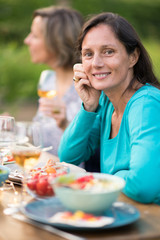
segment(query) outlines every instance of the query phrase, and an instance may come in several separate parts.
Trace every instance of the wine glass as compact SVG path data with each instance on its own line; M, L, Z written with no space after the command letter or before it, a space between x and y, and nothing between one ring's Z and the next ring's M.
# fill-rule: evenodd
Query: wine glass
M0 165L4 165L4 164L8 159L9 156L11 156L11 152L10 150L11 146L15 141L15 137L14 133L15 129L15 121L14 117L8 116L0 116ZM2 191L6 190L10 190L11 188L12 187L8 184L4 182L2 187L0 189Z
M43 97L45 98L52 99L56 97L57 96L56 83L56 75L54 71L50 70L46 70L41 73L41 74L38 85L38 91L37 89L38 95L39 97ZM44 122L51 121L55 123L54 119L49 117L49 116L44 115L44 113L40 112L39 111L39 115L42 121Z
M4 165L5 161L9 158L6 157L9 155L11 155L11 147L12 145L15 141L15 121L14 117L10 116L0 116L0 165ZM8 184L4 182L2 186L1 188L0 186L0 191L2 195L1 196L3 200L5 194L9 194L10 191L13 185L12 184Z
M41 97L49 98L53 98L57 95L56 86L56 79L55 81L56 76L54 71L50 70L46 70L42 72L39 80L38 87L38 96Z
M15 129L16 142L12 147L12 151L13 157L17 165L22 169L23 173L23 177L22 196L22 202L25 202L24 198L25 194L26 186L26 179L27 175L32 168L38 163L42 150L42 143L41 128L39 123L37 122L16 122Z
M12 152L14 159L19 166L23 169L27 171L28 171L33 168L36 163L38 162L41 152L42 147L42 143L41 128L39 123L37 122L16 122L15 131L16 139L16 143L12 149Z
M0 116L0 165L4 165L4 163L7 157L7 154L10 154L10 148L13 143L14 141L15 143L15 121L14 117L8 116Z

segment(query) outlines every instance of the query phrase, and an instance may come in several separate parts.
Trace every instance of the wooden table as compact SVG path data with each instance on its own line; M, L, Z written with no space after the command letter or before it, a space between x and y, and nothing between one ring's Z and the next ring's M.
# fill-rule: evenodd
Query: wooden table
M146 239L150 240L155 239L160 239L160 206L153 204L141 204L134 201L126 197L125 195L121 194L118 200L127 203L131 204L139 210L141 215L139 220L134 223L130 225L118 228L94 232L85 232L75 231L69 232L78 236L85 237L83 238L94 240L103 240L107 239L116 240L135 240ZM5 206L5 199L0 201L0 240L52 240L60 240L64 239L48 232L37 228L25 223L19 221L14 219L10 216L4 215L3 210ZM8 191L6 198L7 203L9 199L13 199L13 191ZM17 186L16 188L19 192L21 188ZM29 201L32 197L27 196Z

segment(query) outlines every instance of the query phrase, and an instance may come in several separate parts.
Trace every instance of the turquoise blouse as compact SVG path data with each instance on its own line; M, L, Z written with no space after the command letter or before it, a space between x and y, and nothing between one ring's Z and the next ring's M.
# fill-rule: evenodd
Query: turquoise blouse
M59 160L78 165L81 162L86 161L94 152L97 147L100 146L101 172L116 175L123 178L126 182L123 192L129 197L133 198L135 200L145 203L155 202L160 204L160 123L160 90L148 84L140 88L132 97L127 104L124 112L119 131L116 137L110 140L111 119L114 108L112 104L103 92L101 95L99 106L96 112L88 112L84 110L83 106L69 126L65 131L60 144L59 151Z

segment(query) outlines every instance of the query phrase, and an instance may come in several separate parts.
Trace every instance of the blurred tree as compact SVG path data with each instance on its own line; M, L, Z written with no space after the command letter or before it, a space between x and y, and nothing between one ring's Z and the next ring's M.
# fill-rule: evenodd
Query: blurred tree
M0 41L3 42L8 42L15 41L19 44L23 44L23 40L25 35L29 32L32 19L32 15L34 10L38 8L45 7L56 3L55 2L54 0L33 0L35 1L29 0L25 1L19 0L0 0Z
M86 16L89 14L96 14L105 11L109 11L117 13L128 19L133 25L141 36L144 37L151 37L149 36L155 37L159 39L160 37L160 33L159 29L160 23L160 19L159 15L160 11L160 0L140 0L142 1L136 0L83 0L70 0L73 7L79 10Z
M52 5L57 5L70 6L78 10L87 18L88 15L96 14L105 11L110 11L118 13L128 19L136 29L139 34L145 41L150 52L151 56L153 56L155 69L160 78L160 67L158 67L160 60L159 52L160 46L159 42L160 34L159 28L160 24L160 19L159 15L160 9L160 0L115 0L33 0L24 1L20 0L0 0L0 47L1 51L0 64L0 70L1 74L0 79L0 106L4 106L4 103L8 103L12 104L24 100L29 100L36 101L37 99L36 87L41 71L45 69L45 66L41 65L35 65L31 63L29 53L27 47L23 45L23 40L30 30L33 11L38 8L45 7Z
M118 13L123 16L127 18L134 26L141 36L146 37L152 36L158 38L160 37L160 33L159 29L160 23L160 19L159 15L160 9L160 0L140 0L142 1L136 0L40 0L29 0L25 1L19 0L0 0L0 41L16 41L21 45L23 43L23 39L26 34L29 30L32 19L32 14L35 9L48 6L53 4L60 5L68 5L78 10L85 16L89 14L96 14L105 11L112 11Z

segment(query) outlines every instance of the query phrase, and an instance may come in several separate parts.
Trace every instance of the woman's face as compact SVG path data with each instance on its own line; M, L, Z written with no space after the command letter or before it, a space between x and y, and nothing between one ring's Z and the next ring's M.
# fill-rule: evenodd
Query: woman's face
M40 63L49 64L50 61L53 61L53 55L48 49L46 46L46 45L43 33L43 27L44 25L43 18L39 16L35 17L32 23L31 30L31 31L24 41L25 44L28 45L31 57L31 61L34 63Z
M126 89L126 88L133 77L134 56L128 54L124 46L118 39L115 35L110 26L103 24L98 25L98 26L91 28L84 38L82 45L82 61L83 67L93 87L98 90L102 90L106 92L114 89L115 90Z

